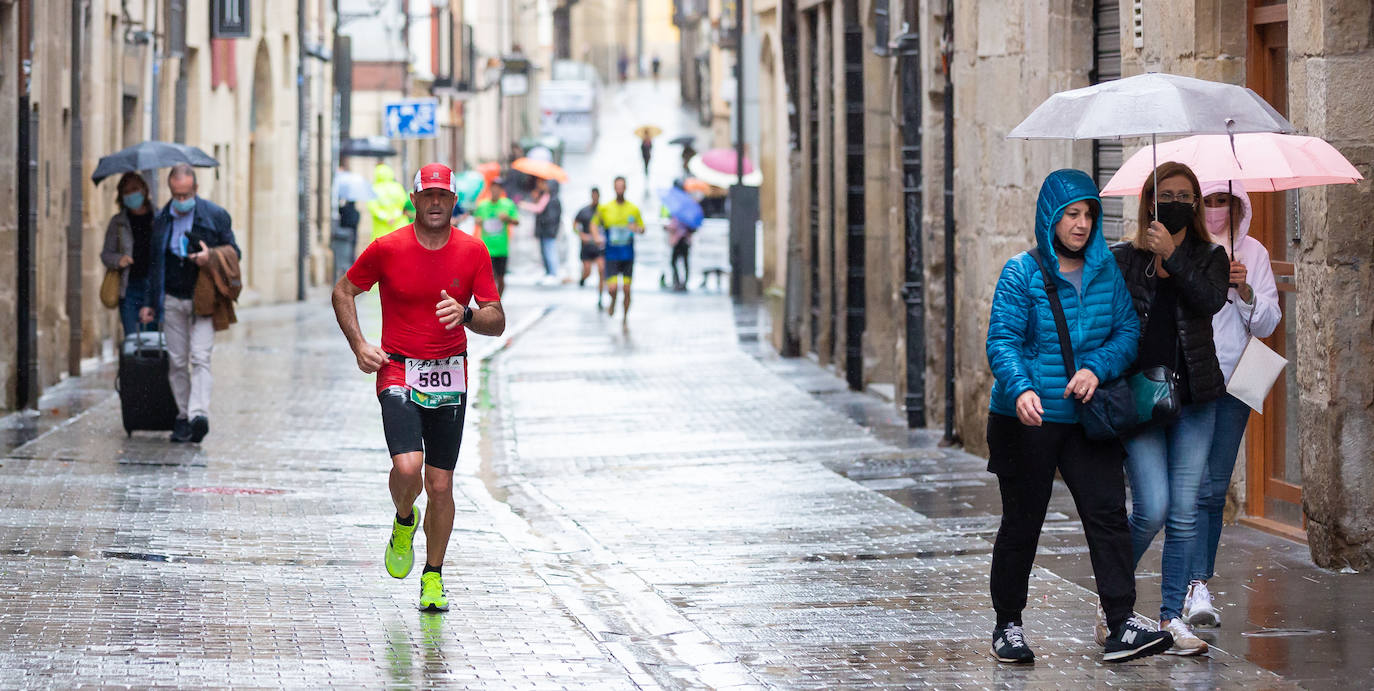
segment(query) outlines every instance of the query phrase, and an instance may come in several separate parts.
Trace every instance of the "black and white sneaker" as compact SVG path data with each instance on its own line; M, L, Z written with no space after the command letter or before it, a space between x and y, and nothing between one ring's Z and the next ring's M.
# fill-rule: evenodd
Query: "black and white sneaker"
M995 629L993 636L992 653L999 662L1012 663L1024 663L1033 661L1034 655L1032 651L1026 644L1022 627L1016 624L1005 624Z
M1115 633L1109 636L1104 646L1103 660L1107 662L1122 662L1165 652L1173 645L1172 635L1166 631L1159 631L1133 617L1125 622Z

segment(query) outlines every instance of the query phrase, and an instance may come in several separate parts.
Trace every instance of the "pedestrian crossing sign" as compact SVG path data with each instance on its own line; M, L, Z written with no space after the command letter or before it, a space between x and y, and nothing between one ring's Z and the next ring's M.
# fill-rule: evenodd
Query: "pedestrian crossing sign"
M438 103L436 99L407 99L399 101L384 103L384 120L383 127L385 136L395 139L427 139L437 137L437 119Z

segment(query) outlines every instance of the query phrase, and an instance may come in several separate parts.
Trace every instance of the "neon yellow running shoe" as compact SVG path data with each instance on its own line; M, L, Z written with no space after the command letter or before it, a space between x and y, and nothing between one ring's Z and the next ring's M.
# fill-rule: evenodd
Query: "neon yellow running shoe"
M421 582L420 611L446 611L450 608L443 586L441 574L436 572L422 573Z
M414 534L420 523L420 510L415 505L412 510L413 524L409 526L403 525L393 517L393 526L390 539L387 544L384 556L385 567L389 575L398 579L403 579L409 574L413 567L414 555L412 543Z

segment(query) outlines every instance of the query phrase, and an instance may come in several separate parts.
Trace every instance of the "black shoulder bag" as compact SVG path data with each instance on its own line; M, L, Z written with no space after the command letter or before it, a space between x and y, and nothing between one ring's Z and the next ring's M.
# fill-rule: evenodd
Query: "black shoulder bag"
M1079 404L1079 419L1087 438L1098 440L1126 437L1137 429L1148 425L1165 424L1177 418L1182 405L1176 389L1177 378L1174 372L1164 366L1153 366L1130 375L1100 383L1089 402ZM1075 359L1064 312L1058 294L1058 287L1043 263L1037 248L1030 251L1040 269L1055 322L1066 371L1070 381L1076 372Z

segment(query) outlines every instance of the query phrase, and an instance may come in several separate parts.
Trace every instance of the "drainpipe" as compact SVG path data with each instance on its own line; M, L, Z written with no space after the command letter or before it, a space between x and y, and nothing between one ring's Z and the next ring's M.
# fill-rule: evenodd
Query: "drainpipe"
M305 47L306 25L306 0L297 0L297 20L296 25L297 59L296 81L297 93L297 154L298 158L297 175L298 248L297 267L297 301L304 301L306 296L307 262L309 251L309 237L308 218L309 198L308 194L309 152L308 83L306 73L306 62L307 56Z
M943 445L952 445L960 443L954 424L955 414L955 267L955 240L954 135L954 91L952 75L953 59L953 27L954 15L953 0L948 0L946 8L945 21L944 60L946 75L944 102L944 219L945 287L945 404Z
M901 157L904 200L905 234L905 271L901 294L906 306L905 342L906 358L906 389L904 403L908 428L921 428L926 425L925 394L925 362L926 358L924 297L923 218L922 126L923 104L920 75L920 43L918 26L913 25L910 31L895 38L903 112Z
M36 263L33 255L36 244L37 206L35 185L37 178L38 121L30 106L33 54L32 50L33 0L19 0L17 35L18 90L16 131L17 272L16 310L17 324L15 408L33 408L37 406L38 390L36 287Z
M83 0L72 0L71 9L70 49L71 53L70 100L72 117L70 127L70 222L67 235L67 282L66 307L69 323L68 373L72 376L80 376L84 320L82 287L83 247L83 197L82 152L83 148L82 113L82 98L83 64L81 49L83 33Z

